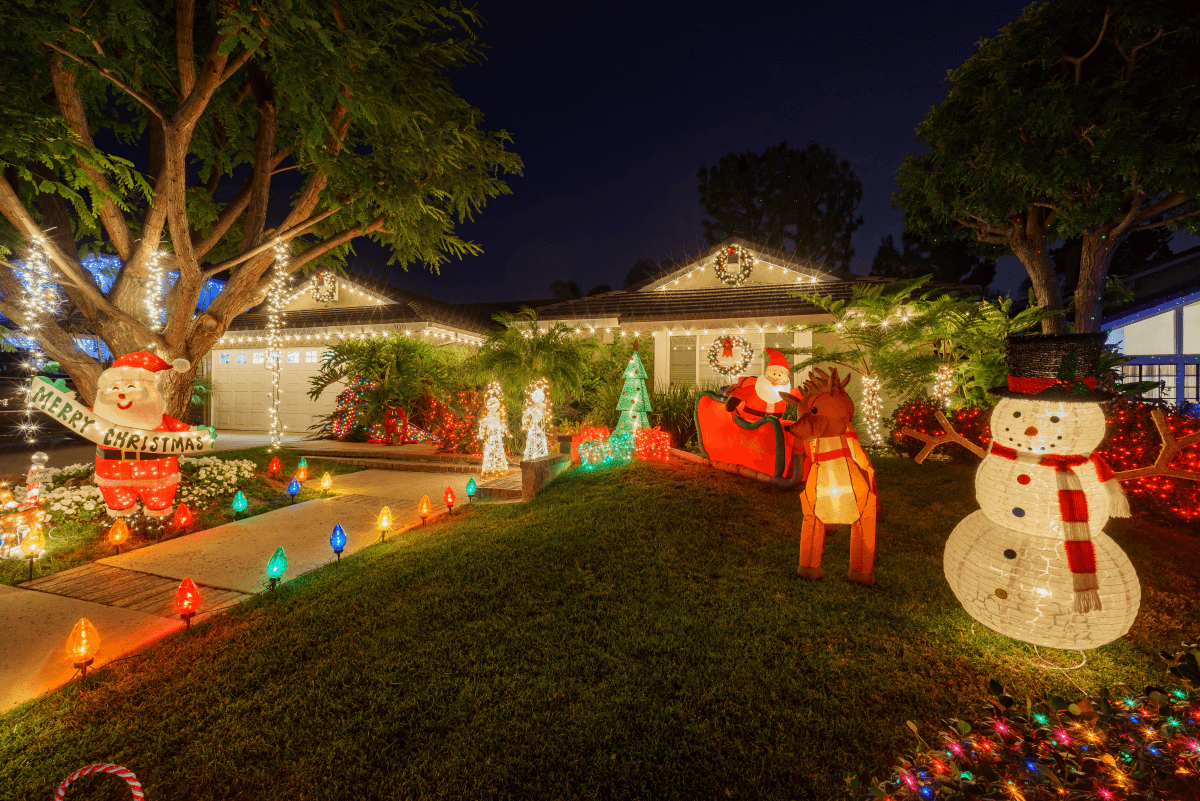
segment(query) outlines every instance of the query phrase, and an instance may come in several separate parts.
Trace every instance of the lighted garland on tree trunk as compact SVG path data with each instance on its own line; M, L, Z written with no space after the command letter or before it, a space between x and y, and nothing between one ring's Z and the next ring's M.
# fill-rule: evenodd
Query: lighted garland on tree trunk
M59 303L58 294L44 239L41 235L32 237L32 243L26 263L27 274L24 278L25 291L22 300L22 330L28 340L29 349L24 365L28 371L31 379L39 373L45 359L36 338L44 321L48 322L58 309ZM33 390L28 384L24 389L26 397L20 429L27 443L35 443L38 426L34 421Z
M727 378L732 378L745 372L751 365L754 355L754 349L748 341L740 335L727 334L719 337L712 342L708 354L708 363L713 371ZM724 358L733 358L732 350L738 347L741 351L741 358L732 365L722 365L718 360Z
M950 398L954 391L953 370L949 365L942 365L937 368L934 382L933 393L939 404L943 407L948 407L950 403Z
M749 277L752 271L755 259L746 249L739 245L733 245L719 252L715 257L713 263L714 274L726 285L735 287L742 286ZM738 269L735 273L729 269L729 262L731 256L737 256Z
M287 302L289 252L286 243L277 240L274 249L275 257L271 281L268 290L268 318L267 333L268 367L271 371L270 438L269 450L279 449L282 434L286 427L281 425L279 418L279 408L281 400L281 389L280 376L283 341L281 333Z
M878 378L864 375L862 379L863 393L863 412L868 434L871 444L877 447L882 446L884 442L881 432L882 410L883 406L880 389L882 384Z

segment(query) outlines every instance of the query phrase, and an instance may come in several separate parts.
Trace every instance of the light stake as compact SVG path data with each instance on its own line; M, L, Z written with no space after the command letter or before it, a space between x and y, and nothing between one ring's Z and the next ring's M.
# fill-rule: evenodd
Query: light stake
M418 504L418 514L421 516L422 526L426 525L426 520L431 512L431 504L428 495L423 495Z
M468 495L469 503L473 502L473 497L477 490L477 486L474 477L470 477L466 486L466 491Z
M95 627L85 618L81 618L74 627L68 639L67 646L67 653L74 667L81 671L81 689L86 686L86 677L87 667L93 663L100 644L100 637Z
M115 545L117 553L120 554L120 545L128 539L130 534L130 530L128 525L124 518L118 518L109 531L107 537L109 542Z
M175 608L185 622L185 628L190 631L190 621L196 612L201 599L201 595L196 585L190 577L185 577L178 588L174 601Z
M448 486L444 494L444 501L450 514L453 514L453 507L456 499L452 487Z
M189 508L184 504L179 504L173 517L173 522L177 529L185 531L188 525L192 522L193 516Z
M300 483L297 477L293 477L287 488L287 492L291 497L291 502L294 503L296 495L301 491Z
M391 526L391 513L389 507L385 506L381 511L378 519L378 523L382 532L382 541L386 541L386 535Z
M340 565L340 557L343 551L347 541L346 535L339 522L335 525L330 538L330 544L335 553Z
M296 473L296 477L302 484L308 480L308 467L303 463L298 466Z
M282 546L280 546L270 559L267 568L267 572L271 590L275 589L277 583L287 569L287 556Z
M40 556L45 548L45 538L40 526L33 526L25 535L21 542L21 547L22 551L29 560L29 580L33 581L34 560Z

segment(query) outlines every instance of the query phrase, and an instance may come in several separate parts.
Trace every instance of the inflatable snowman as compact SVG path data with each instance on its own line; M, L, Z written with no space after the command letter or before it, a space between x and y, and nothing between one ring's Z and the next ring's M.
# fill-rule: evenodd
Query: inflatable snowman
M1128 557L1102 530L1110 516L1129 517L1129 508L1122 490L1106 463L1092 452L1105 437L1106 422L1101 403L1112 396L1095 388L1104 334L1010 336L1007 345L1009 372L1007 388L991 391L1002 398L991 414L991 446L976 474L976 493L981 507L953 530L944 553L944 572L953 591L971 617L999 633L1039 646L1078 650L1097 648L1126 634L1137 615L1141 587Z

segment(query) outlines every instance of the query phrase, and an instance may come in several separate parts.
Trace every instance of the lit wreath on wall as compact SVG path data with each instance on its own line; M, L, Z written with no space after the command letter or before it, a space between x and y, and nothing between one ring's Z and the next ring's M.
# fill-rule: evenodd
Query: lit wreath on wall
M708 362L713 371L728 378L744 373L751 365L754 355L753 348L745 338L739 335L722 335L713 341L708 353ZM732 358L734 348L741 348L741 358L733 366L723 366L718 362L718 358Z
M739 245L735 245L727 248L716 255L713 262L713 268L716 275L724 284L735 287L743 285L751 274L755 259L746 249ZM728 269L729 257L736 254L738 258L738 270L735 272Z
M336 277L327 274L321 270L312 280L312 288L311 295L314 301L322 303L331 302L334 298L336 287Z

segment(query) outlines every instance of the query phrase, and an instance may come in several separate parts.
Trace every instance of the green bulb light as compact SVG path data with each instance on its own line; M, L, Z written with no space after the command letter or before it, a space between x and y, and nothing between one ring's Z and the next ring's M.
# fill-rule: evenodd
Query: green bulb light
M236 494L232 501L232 508L235 513L240 513L245 511L248 506L248 500L240 489Z
M477 486L475 481L473 477L471 477L468 482L466 486L466 492L469 497L473 497L477 490Z
M302 456L299 461L298 466L299 467L307 467L307 463L305 457Z
M277 580L283 575L287 568L287 556L282 546L280 546L270 559L267 568L267 573L269 578Z

